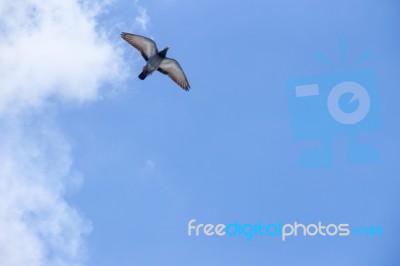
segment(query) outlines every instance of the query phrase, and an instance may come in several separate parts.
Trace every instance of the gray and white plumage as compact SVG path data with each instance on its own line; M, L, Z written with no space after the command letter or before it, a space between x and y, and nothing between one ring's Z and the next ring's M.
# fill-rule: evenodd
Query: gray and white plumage
M176 60L166 57L166 54L169 47L167 47L160 51L158 51L156 44L154 41L146 37L134 34L122 32L121 35L122 38L138 50L146 61L147 62L143 69L142 73L138 77L143 80L150 74L157 70L164 74L168 75L172 80L185 90L189 90L190 86L188 81L182 68Z

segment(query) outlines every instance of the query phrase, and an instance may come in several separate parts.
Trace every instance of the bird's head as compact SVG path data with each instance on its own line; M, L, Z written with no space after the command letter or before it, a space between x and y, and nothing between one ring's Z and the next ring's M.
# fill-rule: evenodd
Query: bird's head
M163 57L164 59L166 56L167 52L169 48L169 46L166 46L164 49L159 52L159 56Z

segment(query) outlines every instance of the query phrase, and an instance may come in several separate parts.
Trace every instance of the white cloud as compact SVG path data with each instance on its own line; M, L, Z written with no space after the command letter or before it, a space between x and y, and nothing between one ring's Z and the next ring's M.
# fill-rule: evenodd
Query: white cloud
M120 67L121 60L115 46L111 45L104 34L98 31L93 11L89 8L83 8L77 0L52 1L40 0L3 1L0 5L0 64L1 89L0 94L0 112L19 110L41 105L48 96L56 96L64 100L82 102L97 99L99 95L99 86L105 82L116 83L124 72Z
M65 199L65 192L76 184L77 175L73 168L73 161L69 144L58 129L54 120L48 111L48 105L54 103L54 99L63 102L81 103L101 98L101 88L103 84L119 82L126 77L121 67L122 58L119 49L109 41L96 22L96 12L102 9L101 3L97 1L83 3L79 0L50 1L46 0L22 0L14 1L0 0L0 191L0 265L19 266L41 266L82 265L85 257L84 237L90 230L90 223L73 207Z
M142 170L142 173L147 174L152 174L154 172L156 165L156 163L152 160L148 159L147 161L146 159L144 166Z
M83 238L90 230L90 224L72 207L67 203L64 197L69 184L74 182L74 173L71 166L72 160L68 144L57 130L47 122L29 123L25 120L3 119L0 136L2 143L0 147L0 232L0 265L20 266L25 265L35 266L52 265L79 265L85 259L85 250Z
M136 24L143 30L146 31L147 29L147 24L148 24L150 19L145 8L140 7L138 10L139 14L138 15L135 19Z
M147 13L147 9L140 5L138 0L134 0L134 5L138 12L138 14L135 18L135 22L136 26L140 28L143 31L147 31L147 28L150 21L150 18Z

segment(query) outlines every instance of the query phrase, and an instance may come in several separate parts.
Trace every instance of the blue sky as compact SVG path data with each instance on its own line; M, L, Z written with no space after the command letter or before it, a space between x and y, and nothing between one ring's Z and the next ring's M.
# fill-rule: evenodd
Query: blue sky
M399 4L395 1L290 1L186 1L176 0L116 1L100 8L101 12L93 18L80 3L70 0L71 7L62 6L89 24L64 36L75 40L70 45L80 56L51 57L61 62L52 73L54 80L38 79L34 86L11 85L17 78L2 86L11 88L0 103L4 139L14 144L1 146L1 156L8 158L9 150L34 146L45 169L31 183L21 178L21 184L53 190L53 174L60 184L52 202L66 207L69 219L58 223L62 235L75 232L69 243L77 243L86 254L56 246L58 233L44 234L26 216L31 215L47 221L47 216L39 215L51 206L41 201L35 207L20 210L24 215L14 217L13 223L26 226L42 248L32 255L41 258L39 265L281 265L398 265L399 205L400 172L398 167L399 131L398 112L400 56L397 29ZM382 156L379 162L356 164L346 159L347 131L330 137L329 128L317 139L295 140L288 82L294 79L351 73L366 70L375 73L376 85L372 108L379 107L378 130L361 132L356 138L377 148ZM347 223L353 226L382 226L384 236L350 236L346 238L299 237L283 242L278 238L257 237L249 241L242 237L188 237L187 226L191 218L200 223L306 223ZM192 88L189 92L183 91L165 75L155 73L142 82L137 77L144 63L138 52L118 37L122 31L153 37L160 49L169 44L168 56L177 59L185 71ZM326 138L331 139L333 158L329 167L305 167L299 163L300 155ZM36 153L29 152L10 156L17 166L23 160L21 176L28 176L37 159ZM2 191L9 183L7 165L2 163ZM367 50L372 56L357 66L353 63ZM334 65L326 65L316 57L322 52ZM341 61L341 46L347 43L347 57ZM68 63L69 59L83 67L75 71ZM0 28L7 37L13 25ZM34 78L51 69L39 68ZM6 258L0 258L4 262L12 262L12 252ZM58 173L59 165L68 165L67 170ZM32 97L21 97L21 92L32 92ZM49 216L58 217L56 206ZM94 56L83 57L90 49ZM14 132L19 132L22 137L14 138ZM31 46L30 54L38 53ZM8 68L0 66L4 74ZM47 29L45 20L41 27Z

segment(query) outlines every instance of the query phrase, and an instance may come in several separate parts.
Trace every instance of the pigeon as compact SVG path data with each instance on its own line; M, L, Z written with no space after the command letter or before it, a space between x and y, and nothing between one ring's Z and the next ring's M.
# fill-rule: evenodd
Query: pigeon
M143 57L147 62L138 78L144 80L147 76L151 74L156 70L162 73L167 75L182 88L187 91L191 88L188 81L183 70L177 61L171 58L166 57L166 54L169 48L168 46L159 52L156 45L154 41L146 37L130 33L121 32L121 37L139 51Z

